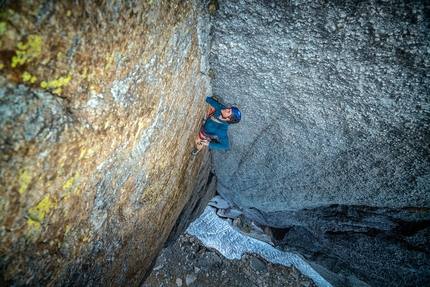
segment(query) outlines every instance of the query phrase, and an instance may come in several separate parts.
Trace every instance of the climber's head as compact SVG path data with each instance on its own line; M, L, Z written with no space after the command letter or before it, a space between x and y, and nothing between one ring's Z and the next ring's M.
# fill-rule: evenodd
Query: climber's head
M239 110L235 107L230 107L232 108L226 108L221 110L221 119L230 123L230 124L234 124L239 122L241 118L241 114Z
M241 114L238 108L234 107L231 108L232 112L230 116L230 120L229 123L231 124L235 124L240 122L241 118Z

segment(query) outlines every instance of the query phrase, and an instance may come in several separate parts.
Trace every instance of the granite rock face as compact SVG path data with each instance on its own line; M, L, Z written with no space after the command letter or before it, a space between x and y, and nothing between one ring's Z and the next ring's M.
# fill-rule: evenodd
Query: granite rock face
M153 261L160 250L192 193L195 182L207 181L210 170L206 156L191 158L192 143L206 108L204 100L210 93L208 70L209 24L207 11L199 1L2 1L0 17L0 238L0 286L139 286Z
M211 67L214 71L213 92L227 103L240 107L243 117L242 122L230 128L231 150L215 153L215 166L218 179L218 192L241 212L256 222L273 228L271 232L280 248L302 254L333 286L356 286L354 282L360 281L373 286L419 286L428 284L430 255L427 247L430 228L430 96L430 7L427 1L243 1L219 1L220 9L214 17L214 42L211 48Z
M220 1L220 9L215 17L211 58L214 73L213 92L228 102L242 109L243 119L240 124L231 128L231 151L217 153L216 162L220 193L239 206L256 208L267 211L295 210L333 204L360 205L398 208L407 206L430 207L430 138L429 127L430 76L429 6L427 1L244 1Z

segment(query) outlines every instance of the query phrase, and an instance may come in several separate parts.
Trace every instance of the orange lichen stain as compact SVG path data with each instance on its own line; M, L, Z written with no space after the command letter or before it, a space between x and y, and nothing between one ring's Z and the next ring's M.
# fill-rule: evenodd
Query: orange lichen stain
M16 56L13 56L12 59L11 67L14 68L18 65L22 65L26 63L26 62L30 62L35 58L41 54L42 50L42 40L40 36L36 35L29 35L26 44L21 43L23 42L18 42L17 47Z
M20 183L19 193L22 194L28 187L32 179L31 174L28 168L29 167L27 167L20 172L19 177L19 185Z

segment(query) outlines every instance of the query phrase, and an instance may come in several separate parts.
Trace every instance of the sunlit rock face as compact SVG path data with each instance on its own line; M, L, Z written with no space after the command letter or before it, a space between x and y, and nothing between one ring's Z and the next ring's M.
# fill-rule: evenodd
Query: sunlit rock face
M208 36L207 14L197 1L10 1L2 8L0 27L0 136L1 161L0 204L0 286L46 286L51 285L72 286L138 286L151 263L163 245L192 192L199 171L208 161L208 155L190 158L192 144L206 105L204 99L210 92L207 58ZM210 169L206 167L200 175L204 183L198 186L205 188Z
M214 72L213 91L227 102L241 108L243 121L230 129L231 148L228 152L215 152L215 164L218 177L218 192L249 217L260 223L278 228L276 238L285 249L299 252L318 265L335 286L349 286L356 277L372 286L412 286L429 284L429 258L430 204L429 96L430 92L430 7L427 1L219 1L220 9L215 17L211 58L211 66Z

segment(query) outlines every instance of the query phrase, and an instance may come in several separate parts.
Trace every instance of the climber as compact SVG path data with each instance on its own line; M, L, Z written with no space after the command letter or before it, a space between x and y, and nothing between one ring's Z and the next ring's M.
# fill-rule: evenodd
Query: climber
M206 102L211 106L210 111L205 120L196 140L196 147L191 154L195 156L204 146L208 146L209 148L221 150L229 150L228 129L230 125L238 123L241 119L241 114L238 108L234 107L227 107L214 97L207 97Z

